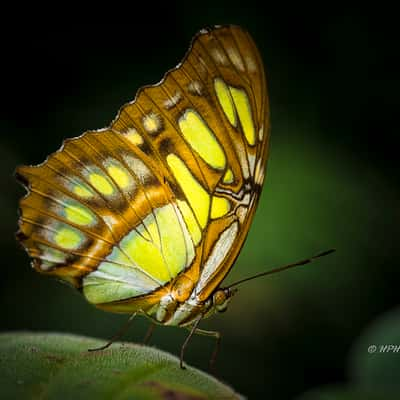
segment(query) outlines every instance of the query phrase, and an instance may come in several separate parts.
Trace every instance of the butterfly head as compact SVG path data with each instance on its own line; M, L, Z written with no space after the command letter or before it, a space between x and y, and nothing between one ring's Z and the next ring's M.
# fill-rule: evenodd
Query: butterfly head
M229 288L222 288L215 291L212 298L212 302L216 311L221 312L221 313L226 311L229 302L233 296L238 290L239 289L233 288L235 289Z

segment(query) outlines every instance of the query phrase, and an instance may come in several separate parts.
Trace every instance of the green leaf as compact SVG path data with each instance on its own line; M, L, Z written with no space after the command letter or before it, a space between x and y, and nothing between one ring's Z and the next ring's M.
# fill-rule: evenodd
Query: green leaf
M104 351L88 352L88 348L95 348L105 344L101 340L73 335L23 332L13 333L0 334L0 390L2 399L75 399L95 400L108 399L118 400L129 399L141 400L162 399L196 400L217 398L226 399L238 399L243 398L229 387L207 374L188 366L186 370L179 369L179 359L157 349L134 344L117 342Z
M370 325L356 341L350 353L349 362L350 382L346 385L328 385L311 390L297 398L297 400L377 400L384 399L388 400L400 398L400 313L398 309L386 314L380 317Z
M383 315L373 322L363 333L356 342L350 355L350 371L353 382L359 387L369 391L376 390L383 392L391 392L400 394L400 310L396 309Z

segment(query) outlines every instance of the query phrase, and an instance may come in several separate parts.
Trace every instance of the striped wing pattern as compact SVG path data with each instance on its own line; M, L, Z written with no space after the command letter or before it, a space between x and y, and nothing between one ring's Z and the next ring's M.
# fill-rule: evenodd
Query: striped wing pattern
M146 307L156 303L179 275L186 274L193 283L199 300L205 300L225 277L241 249L252 219L263 182L269 135L269 115L263 66L256 47L247 32L234 25L199 31L181 65L167 73L159 84L141 88L134 101L125 105L108 128L86 133L77 138L65 141L61 149L50 156L42 165L18 167L17 176L29 190L20 203L21 212L18 237L33 259L33 265L39 272L56 276L82 289L89 302L113 310L113 305L130 304L126 311Z

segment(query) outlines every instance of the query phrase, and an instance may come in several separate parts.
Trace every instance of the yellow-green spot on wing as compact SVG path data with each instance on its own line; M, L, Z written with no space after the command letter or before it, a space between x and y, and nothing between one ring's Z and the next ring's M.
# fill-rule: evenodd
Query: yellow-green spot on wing
M191 209L187 203L186 201L177 200L177 203L190 234L192 239L195 246L200 242L202 235L200 228Z
M214 81L214 86L217 97L220 104L231 125L236 126L237 124L236 118L236 114L232 97L230 91L228 87L222 79L216 78Z
M140 225L138 228L139 233L146 239L147 239L153 243L159 249L161 245L160 232L157 225L156 221L153 215L148 216L144 221L144 225ZM145 225L146 229L143 229Z
M219 218L227 214L230 210L230 203L226 198L215 196L212 197L211 210L211 218L214 219Z
M83 225L83 226L92 224L96 220L93 214L88 208L83 206L78 203L74 204L68 204L64 209L65 216L67 220L75 224L79 225Z
M172 205L167 205L160 208L156 209L144 219L144 224L151 229L153 225L159 233L159 241L149 241L145 239L139 234L144 225L138 227L138 232L134 230L123 238L119 246L129 258L136 265L147 274L163 284L167 282L178 274L185 267L189 259L193 259L194 254L193 249L187 248L185 237L189 235L184 224L180 223Z
M170 280L171 276L166 265L161 253L160 248L153 243L143 238L140 234L133 230L121 240L119 247L128 255L128 257L132 260L134 264L154 278L162 283L166 283Z
M212 167L218 169L224 169L226 164L226 158L223 150L216 137L199 114L195 110L189 109L180 117L178 123L181 131L184 137L195 151L197 152L204 161Z
M128 173L121 167L114 165L110 165L107 169L108 173L120 188L124 189L129 186L130 182L130 179Z
M80 197L85 198L91 197L93 194L87 187L82 184L76 184L73 188L72 190L73 192L74 193Z
M186 267L190 264L194 257L194 247L185 224L179 213L179 209L171 204L168 205L156 210L156 220L160 232L162 253L169 270L170 274L174 277Z
M252 116L251 107L248 97L245 91L231 86L228 87L222 79L216 78L214 81L214 88L219 102L225 114L232 126L237 126L237 115L238 115L247 141L250 145L254 145L256 141L256 134Z
M231 169L229 168L224 175L223 179L223 183L227 183L228 184L233 182L233 173Z
M89 176L89 181L93 186L94 188L104 195L109 195L113 194L113 188L109 181L103 176L98 173L91 173Z
M199 222L201 227L204 228L207 224L210 205L210 197L208 193L194 177L183 161L177 156L173 154L167 155L167 162L173 173L179 185L182 189Z
M59 246L65 249L75 249L79 246L83 239L82 235L83 234L71 227L62 227L54 234L54 242Z
M254 145L256 141L256 136L255 129L252 116L251 107L248 97L245 91L234 87L230 87L230 91L242 126L243 131L247 141L250 145Z

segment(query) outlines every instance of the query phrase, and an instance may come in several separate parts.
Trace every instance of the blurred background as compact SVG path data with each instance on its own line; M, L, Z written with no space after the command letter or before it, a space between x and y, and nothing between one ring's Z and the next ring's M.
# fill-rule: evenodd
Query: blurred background
M249 398L292 399L354 399L367 393L386 393L386 399L398 389L400 374L400 352L380 353L379 346L388 344L400 345L399 281L400 273L398 258L399 219L398 152L397 148L399 83L395 55L398 51L397 28L389 10L381 14L376 10L362 14L349 8L335 15L315 9L265 10L252 3L202 1L199 5L186 2L174 2L157 11L137 12L129 22L88 21L84 24L34 21L29 24L3 25L1 29L2 64L2 100L0 128L0 225L2 265L0 301L2 305L1 330L59 331L108 338L118 330L127 317L96 310L71 288L31 271L28 257L15 240L18 200L25 192L14 180L13 171L18 164L38 164L59 147L64 139L108 125L121 105L133 99L139 86L158 82L165 72L181 60L193 35L204 26L229 23L240 24L251 33L261 52L267 73L272 117L272 136L266 183L254 222L242 252L226 283L335 247L337 252L310 265L244 284L226 312L203 323L202 328L222 331L223 339L217 365L218 377ZM159 327L153 337L151 344L177 355L186 335L186 330ZM188 349L186 359L190 364L205 370L214 344L210 338L194 337ZM141 341L149 323L144 318L137 318L125 340ZM367 353L371 343L378 346L375 353Z

